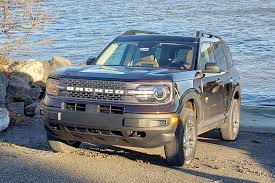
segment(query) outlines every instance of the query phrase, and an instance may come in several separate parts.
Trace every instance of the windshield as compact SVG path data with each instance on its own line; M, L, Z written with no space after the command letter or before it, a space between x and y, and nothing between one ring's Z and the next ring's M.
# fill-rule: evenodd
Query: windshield
M97 60L95 64L97 65L114 66L142 67L172 68L181 69L186 69L186 70L190 69L192 65L193 55L193 49L192 45L188 45L175 43L171 43L146 41L139 42L119 42L111 44L101 55Z

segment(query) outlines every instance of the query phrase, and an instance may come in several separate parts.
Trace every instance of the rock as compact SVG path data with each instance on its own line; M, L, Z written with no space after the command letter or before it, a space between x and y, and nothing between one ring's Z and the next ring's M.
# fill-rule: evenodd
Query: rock
M37 82L33 82L31 85L31 87L36 88L40 88L41 90L45 90L46 88L46 84L44 82L40 81L35 81Z
M10 114L17 114L24 115L24 102L15 102L13 103L8 103L7 106L8 111L9 109Z
M59 56L54 56L49 62L51 70L51 71L56 69L64 67L68 67L72 65L70 60L67 59Z
M50 71L49 63L45 61L44 61L28 60L30 61L20 62L13 67L14 72L18 73L22 73L29 76L32 80L34 82L41 81L46 82Z
M40 90L40 94L39 99L42 99L45 94L46 86L46 84L45 83L41 81L37 81L37 82L32 83L31 87L37 89L37 91Z
M26 106L25 109L25 115L31 117L35 115L35 111L37 107L38 104L37 103L33 103L31 104Z
M42 90L41 88L31 88L30 91L30 96L33 100L37 100L37 99L41 98Z
M25 107L26 106L29 105L33 103L32 97L28 95L22 94L18 93L20 94L17 94L13 95L13 99L17 102L24 102Z
M0 73L0 106L3 106L5 103L6 93L7 95L6 91L8 86L8 83L6 75L4 73Z
M30 81L28 77L25 77L17 75L12 75L10 78L8 86L7 93L9 99L14 99L16 97L18 100L18 95L25 95L29 96L30 94L31 87L30 86ZM22 101L21 99L20 101Z
M7 109L3 108L0 108L0 132L4 130L9 126L10 122L9 111L8 113Z
M13 64L12 68L13 72L20 73L27 75L31 78L33 82L43 81L42 82L46 83L47 80L50 72L59 68L71 66L71 61L65 58L57 56L55 56L49 61L44 61L32 60L21 62L19 62L15 64Z

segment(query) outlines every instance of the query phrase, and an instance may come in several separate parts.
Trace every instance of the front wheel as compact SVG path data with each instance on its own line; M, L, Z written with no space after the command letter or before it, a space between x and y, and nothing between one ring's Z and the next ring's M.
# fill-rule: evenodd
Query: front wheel
M194 110L185 107L181 115L181 121L178 125L175 133L175 137L173 141L164 146L165 153L167 161L167 163L171 166L178 166L187 165L191 163L195 156L195 154L197 143L197 126L195 114Z
M74 151L81 145L81 142L75 141L66 141L59 139L48 133L47 132L47 137L49 146L51 147L54 152L61 152L66 153Z

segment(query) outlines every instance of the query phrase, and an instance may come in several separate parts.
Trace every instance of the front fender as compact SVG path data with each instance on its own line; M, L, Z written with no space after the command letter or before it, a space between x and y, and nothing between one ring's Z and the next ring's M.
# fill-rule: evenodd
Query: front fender
M185 104L190 100L192 100L194 103L196 107L197 113L197 118L199 122L203 119L203 114L204 116L203 109L204 107L201 98L200 93L195 89L190 89L183 93L183 94L180 99L180 104L177 110L178 115L182 110Z

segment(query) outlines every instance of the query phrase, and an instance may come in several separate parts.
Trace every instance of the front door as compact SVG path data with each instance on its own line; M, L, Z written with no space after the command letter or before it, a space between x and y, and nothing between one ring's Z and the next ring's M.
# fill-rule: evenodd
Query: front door
M201 80L202 94L202 101L204 105L204 124L201 125L203 126L207 126L213 124L213 125L220 121L224 116L224 98L223 91L224 87L223 82L223 78L224 72L220 72L222 73L205 73L205 77ZM212 43L208 42L203 42L201 46L201 50L198 68L202 70L203 72L205 69L205 64L208 63L216 63L214 56Z
M209 123L211 123L212 119L216 118L217 120L217 116L223 114L224 109L223 104L224 97L223 92L223 82L222 73L215 74L209 73L205 73L205 76L202 81L203 91L202 97L203 95L203 101L205 108L204 112L205 110L204 116L205 120L210 120Z

